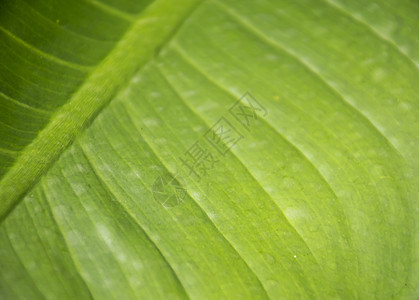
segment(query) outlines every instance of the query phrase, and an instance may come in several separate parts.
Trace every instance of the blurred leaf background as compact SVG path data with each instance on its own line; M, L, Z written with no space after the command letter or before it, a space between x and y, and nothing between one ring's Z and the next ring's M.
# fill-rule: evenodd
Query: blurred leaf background
M299 0L212 0L144 1L122 0L3 0L0 5L0 299L415 299L419 298L418 243L418 121L419 1Z

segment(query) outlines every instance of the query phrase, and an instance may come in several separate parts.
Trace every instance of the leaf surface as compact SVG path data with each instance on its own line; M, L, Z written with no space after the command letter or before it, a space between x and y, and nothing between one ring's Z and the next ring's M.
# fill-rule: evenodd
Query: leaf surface
M30 1L19 0L0 3L0 33L2 61L0 68L0 216L0 297L7 299L188 299L415 299L418 295L418 148L418 40L417 3L409 1L253 1L249 0L209 1Z

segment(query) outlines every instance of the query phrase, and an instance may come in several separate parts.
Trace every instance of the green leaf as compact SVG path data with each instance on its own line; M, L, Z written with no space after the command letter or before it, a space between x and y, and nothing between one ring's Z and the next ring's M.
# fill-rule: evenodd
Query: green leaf
M0 3L0 213L0 299L8 299L330 299L417 299L419 295L419 237L418 233L419 141L419 74L418 3L409 0L391 1L326 0L322 1L218 0L157 0L153 1L113 0L7 0Z

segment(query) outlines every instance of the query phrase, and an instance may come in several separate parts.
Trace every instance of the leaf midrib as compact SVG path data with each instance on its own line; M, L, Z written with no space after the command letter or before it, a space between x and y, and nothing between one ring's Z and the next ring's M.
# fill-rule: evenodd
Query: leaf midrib
M80 87L67 102L51 118L48 124L38 135L22 152L11 169L7 172L0 182L0 222L6 219L8 215L36 183L42 175L46 173L60 156L88 126L119 90L124 87L136 71L153 58L154 52L172 39L173 35L196 9L203 0L190 0L170 1L158 0L145 10L126 32L113 49L91 73Z

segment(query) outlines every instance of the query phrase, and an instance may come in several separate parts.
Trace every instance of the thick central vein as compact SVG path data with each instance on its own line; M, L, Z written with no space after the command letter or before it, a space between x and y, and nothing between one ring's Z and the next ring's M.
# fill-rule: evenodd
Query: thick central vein
M7 216L33 186L43 174L45 174L61 154L92 121L98 114L111 100L118 90L125 86L134 73L149 60L153 58L154 52L170 39L173 33L199 4L203 0L181 0L175 1L159 0L154 3L136 20L109 54L93 71L76 93L69 99L67 103L54 114L48 124L22 153L8 173L4 176L0 184L0 222L4 220Z

